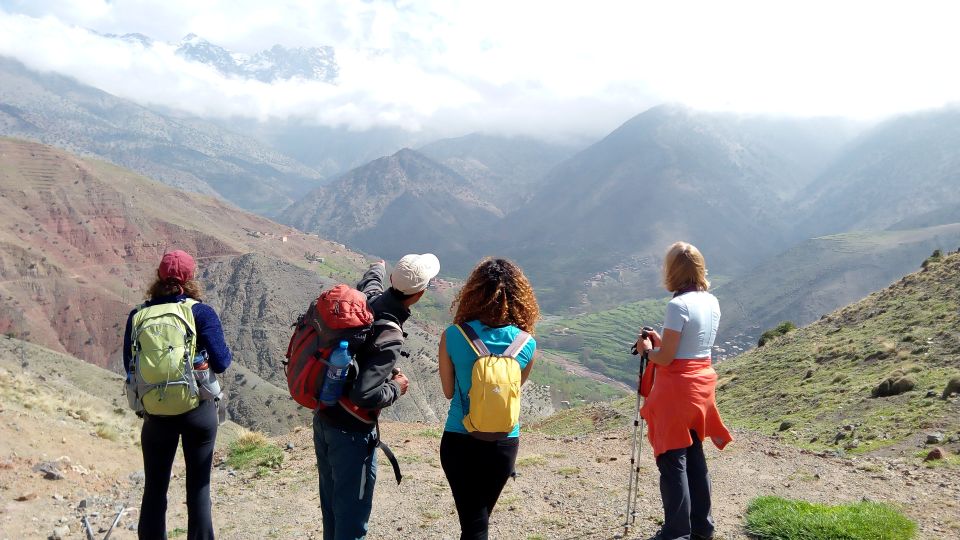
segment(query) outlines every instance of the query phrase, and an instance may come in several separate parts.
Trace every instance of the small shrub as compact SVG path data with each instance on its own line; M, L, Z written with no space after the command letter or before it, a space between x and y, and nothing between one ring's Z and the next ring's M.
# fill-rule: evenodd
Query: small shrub
M231 443L228 450L227 465L236 469L258 467L258 477L261 476L259 468L264 467L270 469L279 468L283 461L283 451L277 446L270 443L266 436L260 433L243 429L235 441Z
M782 336L797 329L797 327L792 321L784 321L774 328L766 331L762 334L758 341L758 347L764 346L766 342L776 337Z
M912 538L916 529L916 524L888 505L870 502L863 502L832 506L789 500L773 496L762 496L751 501L746 512L746 530L760 539L796 540L816 538L841 538L851 540L864 540L875 539L904 540Z
M119 438L119 432L116 427L106 424L98 424L96 427L96 433L100 438L105 439L116 442Z

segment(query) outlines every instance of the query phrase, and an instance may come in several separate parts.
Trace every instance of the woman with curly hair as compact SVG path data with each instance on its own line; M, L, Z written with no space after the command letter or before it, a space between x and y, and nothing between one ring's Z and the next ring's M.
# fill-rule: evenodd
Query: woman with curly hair
M501 355L513 358L518 366L507 365L507 369L519 369L519 385L526 381L533 367L536 342L531 336L539 316L539 307L531 285L520 268L509 260L488 258L480 262L472 272L450 308L455 312L454 324L448 327L441 336L439 348L439 374L444 395L451 402L440 446L441 464L452 491L461 527L461 539L487 539L489 517L508 478L512 476L519 447L519 422L495 434L478 429L479 419L470 414L471 398L478 399L471 389L474 378L474 365L481 356ZM519 386L516 391L514 407L519 407Z
M139 539L167 539L166 525L167 495L173 462L181 439L186 470L186 492L188 519L187 539L214 539L214 531L211 514L210 480L218 422L218 411L213 399L201 399L197 406L180 414L156 415L144 410L141 438L145 480L138 530ZM196 335L196 351L201 362L194 361L194 369L211 369L219 375L231 365L232 355L225 341L220 320L214 309L202 301L202 286L194 277L196 264L192 256L180 249L163 254L156 277L148 288L145 302L133 310L128 317L124 337L123 357L125 372L130 373L138 340L135 331L150 309L163 309L163 304L181 304L185 306L184 315L193 319Z

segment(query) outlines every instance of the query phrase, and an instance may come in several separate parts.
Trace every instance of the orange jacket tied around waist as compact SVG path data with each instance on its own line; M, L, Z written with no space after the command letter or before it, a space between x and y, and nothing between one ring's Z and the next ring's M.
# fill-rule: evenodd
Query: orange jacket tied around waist
M676 359L666 366L651 364L646 371L640 384L641 394L646 397L640 413L648 425L648 438L656 457L669 450L685 448L693 444L690 431L695 430L701 441L709 437L717 448L722 450L733 438L721 419L715 400L716 373L712 367L710 359Z

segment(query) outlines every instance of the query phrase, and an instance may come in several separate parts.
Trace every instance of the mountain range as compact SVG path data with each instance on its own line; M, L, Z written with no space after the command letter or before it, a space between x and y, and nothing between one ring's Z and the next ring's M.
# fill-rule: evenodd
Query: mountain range
M0 57L0 135L31 139L82 154L97 156L183 190L218 195L243 208L263 214L270 214L292 202L320 183L323 174L275 150L255 138L222 128L214 123L172 112L157 112L56 74L33 72L14 59Z
M312 192L283 211L278 218L285 223L344 242L358 249L396 260L407 252L432 252L440 256L446 275L464 275L476 261L475 245L487 240L477 235L501 222L507 212L524 204L542 180L547 169L570 152L567 148L527 139L494 137L477 134L465 137L438 141L418 150L404 149L351 171Z
M253 54L248 54L232 51L208 41L195 34L191 33L176 43L167 44L174 47L178 55L188 60L210 66L225 75L256 80L267 83L295 78L335 84L339 71L336 61L334 48L329 46L288 48L278 44ZM156 40L139 33L122 34L100 34L106 37L140 45L145 48L153 47Z

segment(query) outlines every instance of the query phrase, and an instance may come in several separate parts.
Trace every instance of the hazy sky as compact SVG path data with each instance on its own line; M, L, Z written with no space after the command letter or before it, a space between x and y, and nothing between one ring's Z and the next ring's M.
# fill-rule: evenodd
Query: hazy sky
M698 109L797 115L834 115L869 118L960 102L960 70L956 69L960 40L960 2L804 1L606 1L577 2L520 0L306 1L222 0L0 0L0 55L14 56L35 69L59 71L123 97L180 108L203 115L243 115L257 118L303 116L325 123L364 127L376 124L534 134L601 134L654 104L680 102ZM266 83L231 79L175 56L172 46L160 44L148 49L97 36L84 29L120 34L139 32L161 41L175 42L191 32L232 50L253 53L278 43L289 47L325 45L335 46L340 75L337 85L297 82Z

